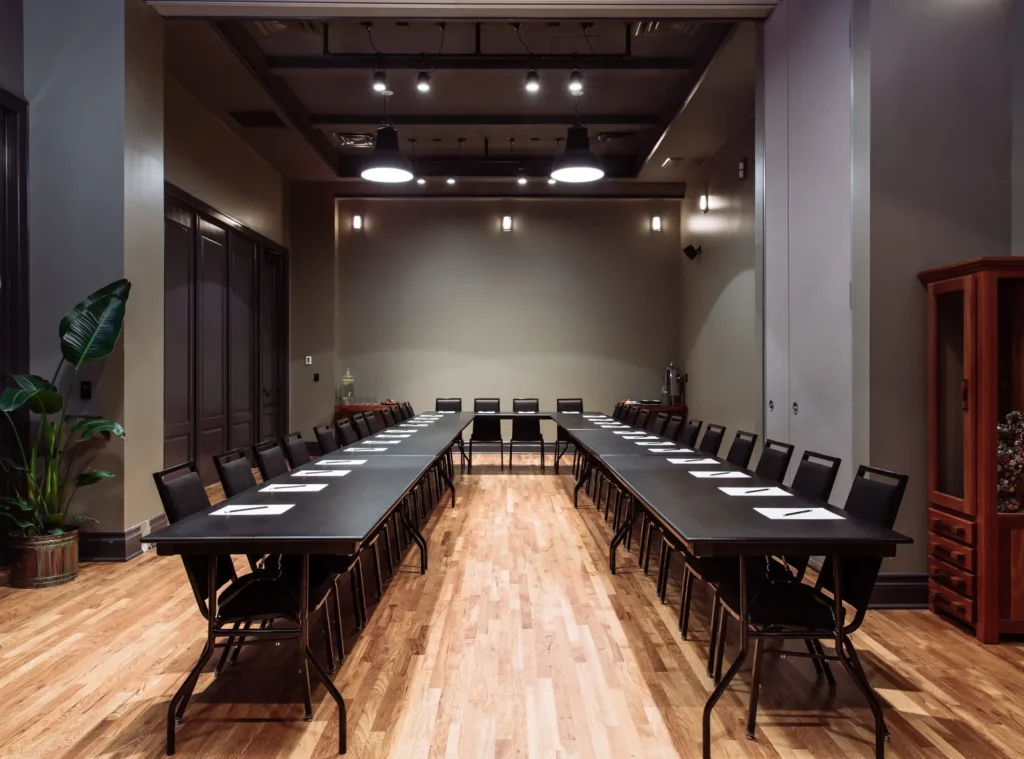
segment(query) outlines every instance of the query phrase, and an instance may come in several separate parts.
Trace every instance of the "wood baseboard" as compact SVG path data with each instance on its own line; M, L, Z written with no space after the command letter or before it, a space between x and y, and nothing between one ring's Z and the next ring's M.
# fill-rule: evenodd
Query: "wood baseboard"
M874 609L916 609L928 607L928 573L881 573L877 579L869 606Z
M100 562L125 562L143 554L142 537L167 525L166 515L160 514L123 532L79 531L79 553L81 561Z

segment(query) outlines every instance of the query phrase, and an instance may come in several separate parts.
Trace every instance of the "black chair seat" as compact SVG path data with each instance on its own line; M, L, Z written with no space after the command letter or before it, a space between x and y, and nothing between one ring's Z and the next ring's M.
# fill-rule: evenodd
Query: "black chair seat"
M748 620L751 625L769 631L780 630L817 632L827 637L831 635L835 624L832 600L809 584L794 583L763 583L761 587L748 589ZM740 607L738 582L722 582L718 587L720 598L727 608L738 614Z

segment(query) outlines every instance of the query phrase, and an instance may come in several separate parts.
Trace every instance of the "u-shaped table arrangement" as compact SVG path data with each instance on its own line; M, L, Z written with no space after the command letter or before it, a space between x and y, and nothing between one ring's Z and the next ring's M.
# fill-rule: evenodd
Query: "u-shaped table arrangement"
M636 503L611 541L610 569L614 574L616 551L641 511L695 557L734 556L739 563L741 618L747 619L746 559L775 555L891 557L910 537L845 515L838 509L804 499L789 489L714 457L699 454L676 443L626 427L605 415L580 412L497 412L486 416L508 419L520 416L551 420L567 435L582 456L575 495L598 468ZM455 507L455 484L450 475L452 467L440 466L478 412L424 413L267 482L208 511L192 515L144 538L162 555L286 554L301 557L300 644L310 665L339 706L339 754L346 751L345 705L339 692L308 647L308 592L310 555L355 555L397 511L420 551L422 573L427 571L427 543L403 508L409 494L430 471L439 471ZM741 667L748 653L748 625L740 624L740 652L706 702L703 715L703 757L710 759L710 718L713 707ZM239 631L218 624L216 561L208 561L208 649L225 646ZM884 755L884 721L871 685L855 676L854 682L867 696L875 718L876 756ZM842 609L841 561L834 561L835 610L839 617ZM168 710L168 754L174 753L174 710ZM843 650L843 625L837 625L836 648ZM196 676L208 657L206 649L192 673ZM808 509L826 513L819 519L807 518ZM785 519L786 513L800 513L801 519ZM555 469L565 452L556 450Z

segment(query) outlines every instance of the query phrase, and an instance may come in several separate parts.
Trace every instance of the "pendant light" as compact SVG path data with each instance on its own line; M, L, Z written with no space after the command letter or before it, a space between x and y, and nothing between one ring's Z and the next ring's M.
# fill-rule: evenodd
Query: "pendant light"
M537 93L540 89L540 79L537 70L533 69L528 71L525 82L525 88L528 93Z
M568 130L565 150L554 159L551 175L557 182L576 183L583 183L596 181L604 177L605 173L600 160L590 149L590 144L588 130L578 123Z
M400 152L398 134L394 127L388 125L384 125L378 128L373 154L367 159L361 174L362 178L369 181L387 183L400 183L409 181L414 178L410 161Z

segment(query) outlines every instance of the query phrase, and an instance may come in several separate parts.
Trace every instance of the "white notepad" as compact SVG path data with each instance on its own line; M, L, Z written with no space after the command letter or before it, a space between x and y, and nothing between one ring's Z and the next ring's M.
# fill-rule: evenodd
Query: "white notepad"
M346 451L351 452L383 452L389 449L385 447L351 447L346 449Z
M636 445L643 446L658 446L663 444L657 441L653 442L638 440L632 440ZM630 439L629 437L624 439Z
M709 458L696 458L692 459L674 458L670 458L666 460L671 464L690 465L715 465L719 463L717 460Z
M273 483L261 488L259 492L317 492L327 487L327 483L309 483L295 484Z
M695 452L691 449L683 448L661 448L653 447L647 449L647 452L667 454L679 454L683 453L688 454L692 454Z
M329 460L319 460L315 462L315 465L324 466L336 466L340 467L345 466L360 465L365 464L367 460L344 460L333 459Z
M719 490L730 496L771 497L789 497L790 494L778 487L721 487Z
M257 505L233 504L219 509L210 513L210 515L221 515L226 516L231 515L250 516L279 515L293 508L294 504L261 504Z
M478 411L474 413L483 414L492 414L496 412L492 411Z
M771 519L776 520L780 519L785 520L843 520L845 517L823 508L817 508L801 509L770 507L765 508L757 507L754 510Z
M395 433L387 432L385 433L380 433L379 437L406 438L411 437L411 433Z
M350 474L352 470L348 469L329 469L325 470L298 470L291 473L291 477L342 477Z
M537 412L530 410L522 410L514 413L521 414L532 414L537 413Z
M628 435L631 433L627 431L615 431L613 434L623 436Z
M417 428L424 428L428 426L427 424L416 424L409 423L401 425L402 427Z
M374 445L386 444L391 445L398 444L402 442L401 440L394 440L383 438L378 438L374 437L370 442Z
M706 478L713 479L717 478L724 479L749 478L751 475L737 471L721 471L717 472L699 471L691 471L690 474L695 477L700 478Z
M448 410L449 411L441 411L436 413L443 414L452 414L456 412L452 411Z
M589 419L600 419L607 418L606 415L600 414L583 414L582 417Z
M582 412L576 411L563 411L558 413L569 414L579 414Z
M624 439L635 440L641 440L648 441L663 442L657 436L647 435L627 435Z

